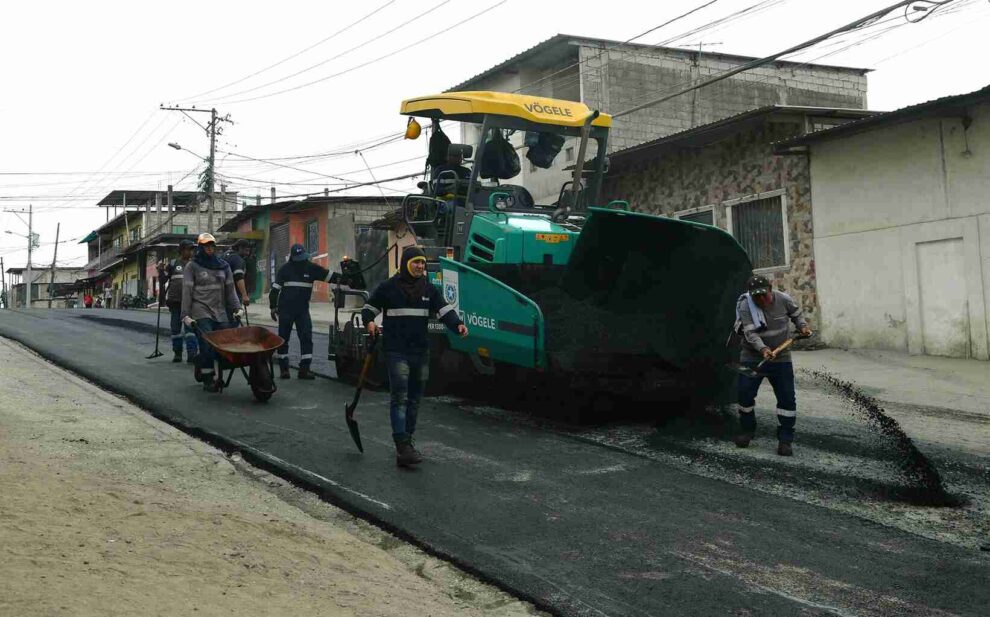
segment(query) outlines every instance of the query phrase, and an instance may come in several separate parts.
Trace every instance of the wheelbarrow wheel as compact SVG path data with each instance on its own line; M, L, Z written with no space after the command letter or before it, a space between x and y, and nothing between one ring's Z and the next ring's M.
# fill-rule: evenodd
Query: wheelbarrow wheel
M266 402L271 398L275 391L274 381L268 363L263 361L257 361L251 365L248 376L249 385L255 398L259 401Z

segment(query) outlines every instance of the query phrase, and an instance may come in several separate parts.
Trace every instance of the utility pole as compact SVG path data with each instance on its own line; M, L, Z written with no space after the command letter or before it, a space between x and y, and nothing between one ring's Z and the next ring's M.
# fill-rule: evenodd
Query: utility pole
M7 295L6 279L6 275L5 268L2 255L0 258L0 276L4 277L0 280L0 284L2 284L2 288L3 308L9 309L9 299Z
M220 227L226 222L227 208L226 183L221 183L221 206ZM236 208L236 202L235 204L235 210Z
M57 226L55 245L51 269L49 290L48 295L49 295L48 302L48 308L51 309L53 301L55 278L56 264L60 231L60 222Z
M33 281L32 274L32 250L34 242L33 229L33 205L29 205L29 213L28 225L29 229L28 240L27 287L26 285L26 309L32 308L32 285Z
M209 233L213 233L214 203L214 176L216 144L216 136L223 134L223 128L219 126L219 122L227 122L233 124L229 114L219 118L216 108L212 108L208 110L204 109L160 106L160 110L179 111L187 115L191 113L209 113L211 119L207 126L200 125L206 132L210 139L210 145L209 156L205 161L207 165L206 174L206 189L208 204L207 224ZM199 205L197 203L197 233L203 232Z

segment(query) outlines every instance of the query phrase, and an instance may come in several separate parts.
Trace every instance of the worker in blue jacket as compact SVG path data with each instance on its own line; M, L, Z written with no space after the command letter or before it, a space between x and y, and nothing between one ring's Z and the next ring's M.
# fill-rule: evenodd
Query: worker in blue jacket
M393 436L396 446L396 461L399 466L413 465L422 462L422 455L414 448L413 437L416 427L419 406L428 376L429 357L428 324L430 316L435 315L451 330L463 337L468 336L468 330L453 307L445 302L440 292L425 275L427 258L420 247L407 247L402 253L399 272L376 288L362 310L362 316L368 332L374 337L379 333L375 318L383 314L384 347L391 395L390 414Z
M233 276L236 290L241 301L242 306L246 308L249 304L249 295L246 286L246 282L245 278L247 269L246 260L251 256L252 250L252 244L249 240L241 238L237 240L231 247L221 258L229 264ZM233 323L232 313L227 321Z
M310 370L313 354L312 323L309 308L314 282L319 281L331 283L336 281L339 275L309 261L310 257L303 245L295 244L291 247L289 259L278 271L269 295L271 318L278 323L278 335L286 341L277 351L275 355L280 367L280 378L289 380L289 340L294 324L300 341L300 361L298 375L299 379L312 380L316 378Z

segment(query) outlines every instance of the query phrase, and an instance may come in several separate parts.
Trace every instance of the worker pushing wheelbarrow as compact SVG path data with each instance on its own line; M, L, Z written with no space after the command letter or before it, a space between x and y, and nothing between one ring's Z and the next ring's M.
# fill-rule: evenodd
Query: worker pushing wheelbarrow
M239 323L245 315L241 301L236 292L231 267L216 255L216 240L211 234L205 233L198 236L195 256L184 271L181 316L186 326L196 331L201 343L195 374L197 381L204 384L204 389L210 392L219 392L229 384L235 368L241 368L256 398L267 401L275 391L272 379L272 354L285 341L263 328L241 327L231 328L232 323ZM224 371L229 372L224 380Z
M228 387L235 371L238 367L247 381L255 398L263 402L269 400L278 388L273 378L273 354L284 343L283 339L265 328L256 326L246 326L200 333L201 340L217 354L216 368L218 392Z

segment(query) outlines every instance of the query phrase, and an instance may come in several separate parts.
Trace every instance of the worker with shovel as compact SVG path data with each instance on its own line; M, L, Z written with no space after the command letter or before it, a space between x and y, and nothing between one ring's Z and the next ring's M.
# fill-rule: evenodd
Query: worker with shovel
M198 235L196 253L183 272L182 299L181 309L182 323L201 334L231 327L228 317L228 310L237 321L243 316L242 306L236 291L232 273L228 264L217 256L215 239L209 232ZM215 370L216 353L207 342L200 340L200 352L197 359L198 374L207 392L217 392L221 390Z
M390 414L393 437L396 447L396 461L399 466L413 465L422 462L422 455L414 448L413 435L416 428L419 406L428 377L429 356L428 347L428 322L431 315L435 315L451 330L463 337L468 336L468 330L452 306L446 303L438 289L426 277L426 258L422 249L411 245L403 250L398 273L376 288L362 310L362 318L371 336L378 336L378 326L374 319L383 312L382 326L391 399Z
M793 367L790 353L787 348L793 339L789 333L790 323L794 324L801 336L806 337L812 335L801 309L789 295L780 291L774 291L768 279L761 275L753 275L747 283L748 291L739 298L737 305L737 331L743 336L740 363L753 372L749 375L740 374L738 385L738 407L741 429L735 440L737 447L746 448L754 437L756 428L755 399L764 377L769 380L776 396L778 425L778 456L793 456L792 446L796 416L796 402Z
M187 352L187 362L191 364L195 362L198 352L197 335L191 328L184 328L181 317L184 271L192 258L195 243L188 239L182 239L179 245L179 257L168 264L161 262L157 265L160 276L161 285L167 285L165 303L169 310L171 317L170 325L172 346L174 354L173 362L182 362L183 341Z

